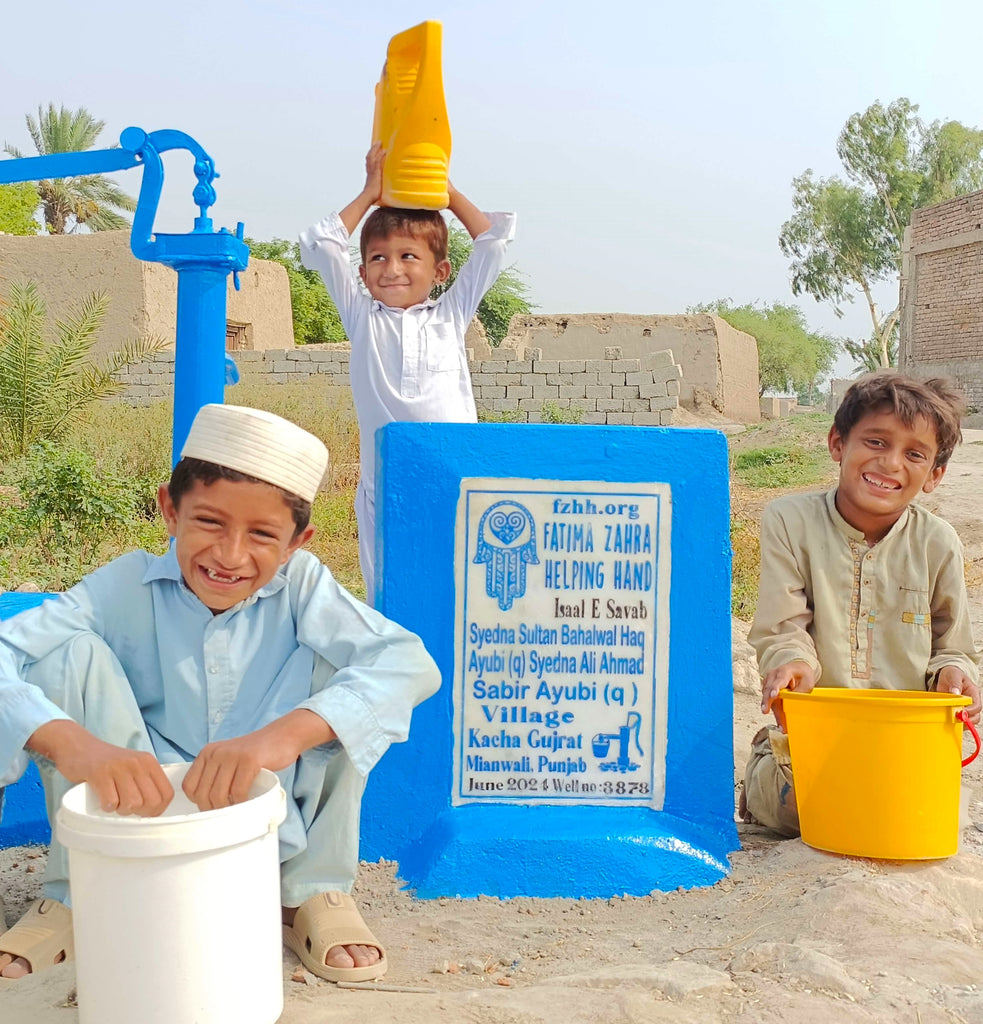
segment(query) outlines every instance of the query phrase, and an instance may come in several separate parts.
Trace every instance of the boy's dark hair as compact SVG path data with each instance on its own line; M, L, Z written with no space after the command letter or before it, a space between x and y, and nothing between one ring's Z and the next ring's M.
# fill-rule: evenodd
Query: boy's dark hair
M963 400L951 381L945 378L918 380L894 370L880 370L862 376L847 390L834 418L834 427L843 439L865 414L876 412L893 412L907 427L912 427L918 417L925 417L935 428L937 447L935 467L945 466L957 444L962 440L960 420L965 408Z
M368 244L375 239L385 239L395 234L403 234L422 240L430 249L438 263L448 258L448 231L446 222L439 211L385 207L378 207L366 219L360 232L360 253L364 266Z
M169 495L176 509L179 506L181 499L191 488L195 482L199 481L208 486L220 479L237 482L263 483L273 487L280 493L291 514L295 524L294 537L298 536L309 524L311 512L311 502L282 488L237 470L199 459L187 457L181 459L174 468L168 486Z

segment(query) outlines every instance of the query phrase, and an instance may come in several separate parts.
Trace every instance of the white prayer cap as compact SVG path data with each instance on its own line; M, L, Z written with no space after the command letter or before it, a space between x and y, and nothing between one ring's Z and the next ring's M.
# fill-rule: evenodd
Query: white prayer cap
M197 412L181 454L182 458L188 457L210 462L244 473L312 502L328 465L328 452L321 440L290 421L263 410L222 404L206 404Z

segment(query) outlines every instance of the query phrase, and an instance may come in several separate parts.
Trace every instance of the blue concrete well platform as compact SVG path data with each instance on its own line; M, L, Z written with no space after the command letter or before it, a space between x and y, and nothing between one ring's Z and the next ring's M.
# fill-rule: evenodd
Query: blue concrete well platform
M370 776L363 805L362 857L398 859L400 877L421 896L461 895L602 897L713 884L728 872L728 854L738 847L734 818L728 468L725 437L716 431L626 427L398 423L377 433L377 599L382 611L421 636L443 672L442 690L415 710L409 742L393 745Z
M42 784L36 768L32 762L24 775L17 783L0 791L0 848L23 845L49 843L51 833L46 813ZM39 593L25 593L5 592L0 595L0 619L4 619L39 604L54 595Z

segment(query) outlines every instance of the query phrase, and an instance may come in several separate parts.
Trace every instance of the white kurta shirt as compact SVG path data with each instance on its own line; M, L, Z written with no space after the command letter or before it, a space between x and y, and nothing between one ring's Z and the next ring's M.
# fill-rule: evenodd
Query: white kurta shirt
M374 502L375 460L375 433L381 426L394 421L447 422L476 422L476 412L463 339L479 303L503 268L507 246L514 236L514 214L490 213L491 228L475 239L472 254L452 285L440 298L405 309L393 308L373 299L360 287L349 257L350 236L335 212L299 236L303 265L320 273L336 305L351 346L350 371L352 391L359 423L361 476L369 500Z

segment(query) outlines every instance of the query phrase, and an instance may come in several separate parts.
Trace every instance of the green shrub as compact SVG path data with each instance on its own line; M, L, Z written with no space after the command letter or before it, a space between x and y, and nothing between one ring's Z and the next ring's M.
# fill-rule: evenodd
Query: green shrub
M528 422L527 415L524 411L516 410L505 410L495 411L482 409L478 409L477 414L478 422L524 424Z
M576 406L562 407L558 403L548 400L543 403L541 417L543 423L558 424L580 424L583 418L584 410Z
M22 499L20 514L24 528L41 534L49 533L60 543L75 541L87 542L96 540L107 531L115 532L124 527L136 515L136 498L131 483L112 473L100 471L95 459L89 453L74 449L61 449L51 442L42 442L32 448L25 462L25 471L19 485Z
M120 402L96 402L64 431L60 454L49 453L50 466L35 468L33 458L9 459L0 466L0 589L13 589L27 582L52 592L69 588L87 573L134 547L163 554L169 540L155 503L157 487L169 478L171 463L171 403L163 400L139 408ZM275 387L242 384L228 390L227 399L232 403L265 409L291 419L323 439L330 452L330 467L324 488L315 501L312 520L319 527L308 548L331 567L338 579L357 595L364 591L358 566L357 537L353 508L359 469L358 427L350 395L338 396L321 381ZM54 465L65 459L74 466L75 477Z
M141 494L139 483L102 467L93 455L77 448L60 447L49 441L34 445L27 457L7 466L7 480L13 482L0 501L0 587L16 586L28 580L43 589L60 590L73 585L84 575L125 550L140 547L163 552L167 536L156 514L148 518L145 498Z

